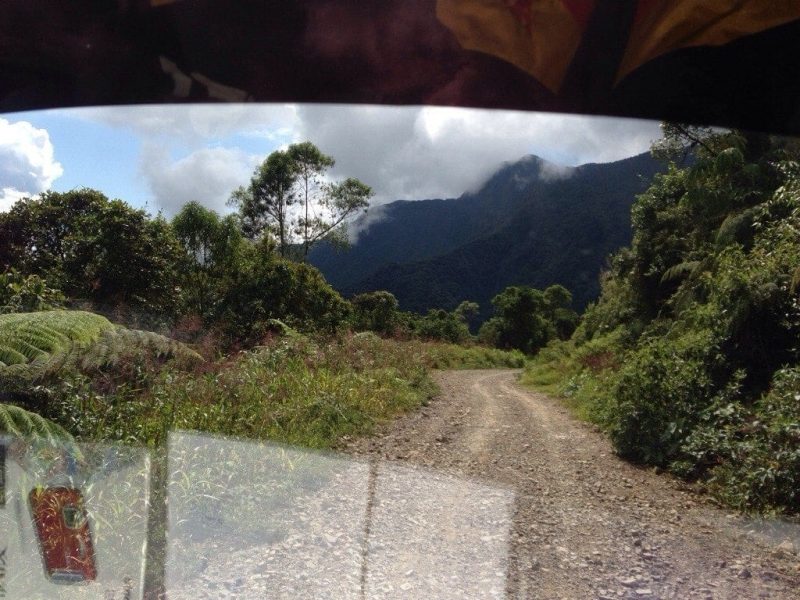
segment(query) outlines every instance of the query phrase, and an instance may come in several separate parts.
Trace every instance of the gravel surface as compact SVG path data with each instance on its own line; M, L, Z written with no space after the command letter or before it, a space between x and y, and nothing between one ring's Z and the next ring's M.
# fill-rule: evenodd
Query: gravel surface
M618 460L604 436L572 418L558 402L517 385L518 371L445 371L436 375L442 393L427 406L392 423L372 437L344 442L339 453L317 453L299 449L190 435L173 436L170 447L170 486L167 582L169 599L234 598L541 598L598 599L637 598L799 598L798 526L779 522L751 522L711 505L673 480Z
M798 524L775 522L752 522L715 507L705 498L692 494L672 478L630 465L615 456L607 439L590 426L574 419L557 401L519 386L514 371L457 371L437 374L442 394L427 407L392 424L382 435L353 442L349 451L466 477L515 492L505 592L508 598L800 598L800 560L795 552L800 544Z

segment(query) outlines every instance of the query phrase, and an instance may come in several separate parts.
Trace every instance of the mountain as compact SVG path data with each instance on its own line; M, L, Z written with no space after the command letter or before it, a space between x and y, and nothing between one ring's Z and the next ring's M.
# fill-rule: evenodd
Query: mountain
M502 167L477 191L447 200L398 201L372 209L355 224L360 233L350 250L340 251L324 245L312 250L309 259L344 296L382 288L396 295L403 309L422 312L435 307L451 309L465 298L479 302L484 318L491 312L490 299L507 285L529 285L541 288L558 282L573 291L575 308L581 309L599 294L598 275L609 253L630 243L630 207L636 195L645 189L653 175L664 167L647 153L615 162L564 168L530 155Z

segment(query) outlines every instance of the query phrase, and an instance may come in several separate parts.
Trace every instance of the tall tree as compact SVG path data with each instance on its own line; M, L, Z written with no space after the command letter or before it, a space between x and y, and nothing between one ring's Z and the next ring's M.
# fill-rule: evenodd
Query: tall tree
M251 238L262 237L266 232L275 235L281 256L286 256L291 243L290 234L290 208L296 200L294 187L297 177L294 161L287 152L279 150L271 153L256 171L247 187L241 187L234 191L230 203L238 207L244 234Z
M208 317L219 299L224 281L235 268L243 241L234 217L220 218L217 213L194 202L185 205L172 221L172 226L176 236L185 250L185 265L180 274L182 281L182 295L184 306L190 313Z
M310 237L313 229L312 219L316 218L312 204L325 196L325 185L322 179L328 169L335 165L335 159L323 153L312 143L307 141L289 146L287 153L293 162L297 176L296 186L302 205L303 211L297 223L303 244L303 254L306 258L310 247Z
M301 243L304 260L313 245L323 239L341 243L346 242L345 221L358 211L366 209L373 192L369 186L354 178L334 183L327 180L327 171L336 164L333 158L323 153L311 141L291 145L288 149L273 152L256 171L249 185L235 190L229 203L238 207L243 232L249 237L258 238L270 233L275 236L281 256L288 256L294 243Z
M342 242L346 241L346 233L342 227L346 219L361 210L365 210L373 193L369 186L354 178L349 178L339 183L325 183L325 176L328 170L335 165L335 159L321 152L313 143L307 141L289 146L287 153L292 160L297 177L295 185L299 200L302 205L302 211L297 221L296 231L300 236L303 247L303 258L307 258L310 248L321 239Z

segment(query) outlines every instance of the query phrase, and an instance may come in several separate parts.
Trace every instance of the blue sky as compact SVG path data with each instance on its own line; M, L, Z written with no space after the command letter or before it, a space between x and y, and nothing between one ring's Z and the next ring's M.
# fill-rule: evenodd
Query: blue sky
M656 122L453 108L296 105L179 105L50 110L0 115L0 211L21 196L37 194L48 189L60 191L87 186L153 212L175 213L185 201L196 200L218 211L226 211L225 202L234 188L247 182L256 165L274 150L296 141L310 140L337 160L332 177L357 176L376 190L376 201L456 196L477 186L502 163L533 153L555 163L572 166L588 162L607 162L645 151L659 133Z
M130 166L136 165L141 148L141 138L129 131L119 130L99 122L79 121L63 111L39 111L5 116L11 121L28 121L37 128L46 130L55 149L55 158L62 166L64 174L53 182L51 190L64 191L79 187L91 187L101 190L109 196L123 198L139 206L152 198L147 186Z

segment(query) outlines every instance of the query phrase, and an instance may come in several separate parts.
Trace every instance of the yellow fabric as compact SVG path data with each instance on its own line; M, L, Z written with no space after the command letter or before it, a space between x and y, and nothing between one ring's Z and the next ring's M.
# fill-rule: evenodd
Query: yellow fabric
M531 28L530 32L513 14L504 0L437 0L436 12L438 20L453 32L462 47L492 55L511 63L532 75L554 93L558 91L579 44L583 30L560 0L531 0Z
M623 60L618 73L618 81L643 64L663 54L681 48L697 46L719 46L744 36L762 31L800 18L800 0L650 0L651 8L633 28Z

